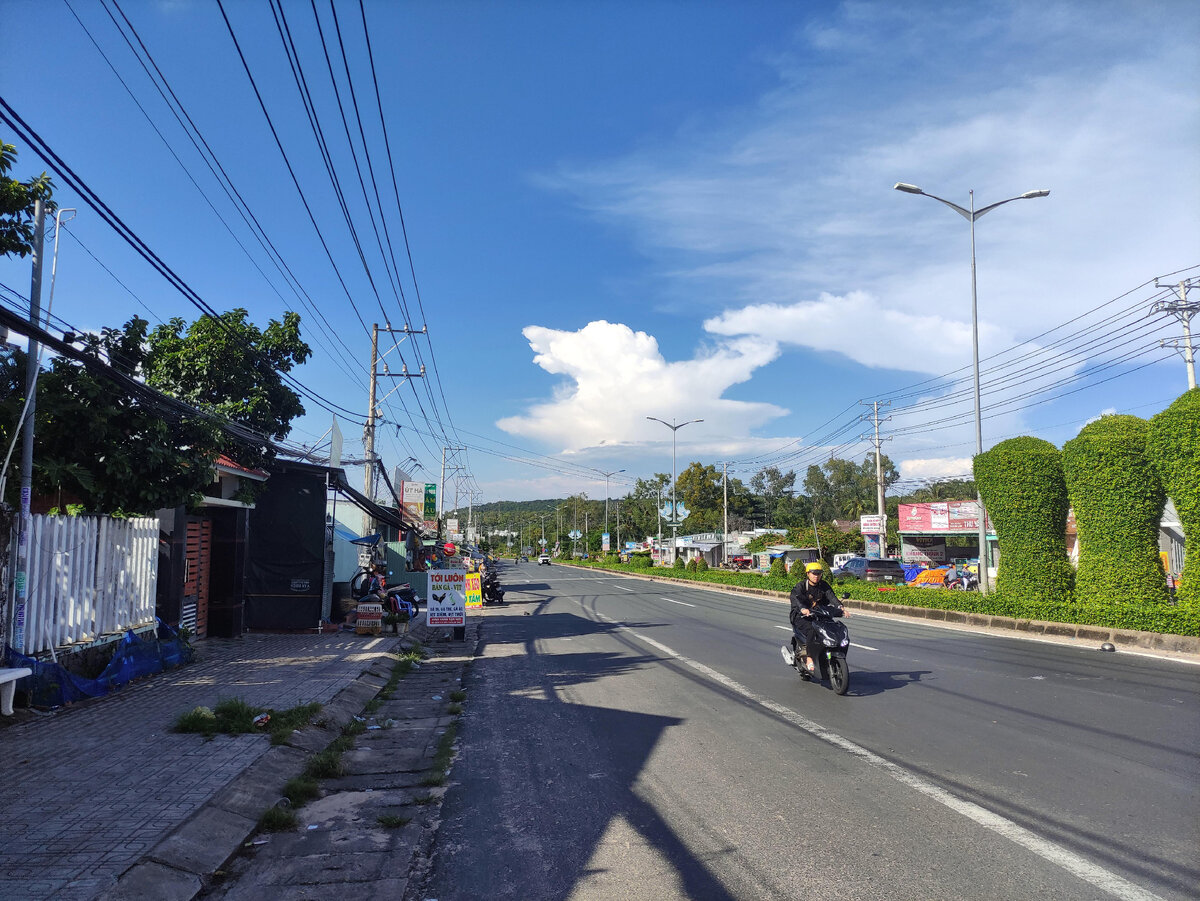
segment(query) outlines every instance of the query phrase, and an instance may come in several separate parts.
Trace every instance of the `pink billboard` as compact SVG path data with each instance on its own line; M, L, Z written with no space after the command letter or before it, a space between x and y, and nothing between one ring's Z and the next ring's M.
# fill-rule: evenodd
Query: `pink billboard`
M977 533L979 528L979 506L977 501L951 501L915 504L900 504L898 514L898 531L904 533L909 532L957 534L962 533ZM987 523L988 531L992 531L990 519Z

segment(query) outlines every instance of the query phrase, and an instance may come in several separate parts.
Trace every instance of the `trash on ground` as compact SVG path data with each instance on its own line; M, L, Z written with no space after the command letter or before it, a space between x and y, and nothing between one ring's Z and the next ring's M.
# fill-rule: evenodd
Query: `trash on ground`
M269 713L264 712L254 717L252 721L253 725L258 728L264 728L268 725L271 718Z

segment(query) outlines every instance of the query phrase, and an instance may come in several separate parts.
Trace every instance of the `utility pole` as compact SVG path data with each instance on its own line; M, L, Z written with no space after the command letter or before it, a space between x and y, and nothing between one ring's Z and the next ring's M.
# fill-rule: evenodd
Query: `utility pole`
M1165 288L1174 287L1178 294L1178 300L1162 301L1152 307L1151 313L1155 314L1165 312L1175 316L1180 320L1183 330L1183 344L1181 348L1179 341L1160 341L1160 346L1171 346L1182 354L1186 365L1189 391L1197 386L1190 322L1191 317L1200 307L1200 303L1188 303L1187 294L1190 287L1196 287L1196 279L1180 281L1176 286L1162 285L1157 279L1155 283L1157 288Z
M17 651L24 652L26 616L28 597L28 581L30 546L32 474L36 407L36 386L38 371L39 344L31 331L27 347L26 385L27 405L22 442L20 497L20 526L17 557L15 606L13 612L12 644ZM41 311L40 305L44 249L45 203L39 198L35 201L30 300L30 321L33 326L40 327Z
M882 522L885 515L884 496L884 484L882 470L882 441L891 439L881 439L879 430L881 421L879 415L880 401L876 400L872 404L873 408L874 436L873 440L876 472L877 506L877 512ZM881 557L886 557L886 526L883 532L879 534ZM890 405L890 401L882 402L885 407ZM888 421L889 417L882 421Z
M464 450L466 449L462 447L451 447L447 446L442 448L442 459L441 470L438 493L438 518L441 519L445 511L445 485L447 458L448 451L452 453Z
M364 432L365 463L364 482L364 494L374 502L377 471L375 448L375 433L377 413L377 379L381 377L405 380L425 377L425 368L422 363L419 373L410 373L405 362L400 373L391 373L386 362L387 351L381 359L378 350L378 340L380 332L391 335L400 334L408 335L424 333L426 329L412 330L406 325L400 329L392 329L389 322L381 329L376 322L372 324L371 357L369 387L369 406ZM363 512L363 532L368 535L374 531L374 520L369 513ZM398 389L398 385L390 390L380 401L384 400ZM378 372L379 362L383 362L383 372ZM399 342L395 342L393 349L399 349Z

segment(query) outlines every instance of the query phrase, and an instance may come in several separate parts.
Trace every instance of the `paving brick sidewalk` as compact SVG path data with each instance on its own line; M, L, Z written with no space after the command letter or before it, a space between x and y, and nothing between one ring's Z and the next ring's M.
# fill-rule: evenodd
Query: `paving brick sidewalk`
M199 645L195 663L126 688L106 698L77 705L0 730L0 898L11 901L92 899L113 885L122 872L268 750L269 738L261 735L219 736L210 742L196 734L176 734L169 731L177 715L199 705L212 706L223 698L238 697L253 705L283 709L310 702L325 703L399 642L397 638L338 635L251 635L234 640L211 639Z

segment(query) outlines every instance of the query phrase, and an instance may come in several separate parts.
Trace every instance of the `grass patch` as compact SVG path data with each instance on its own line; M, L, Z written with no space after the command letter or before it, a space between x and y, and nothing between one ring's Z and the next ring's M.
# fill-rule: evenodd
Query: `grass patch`
M463 708L461 704L456 703L452 703L447 706L447 712L452 715L458 715L462 713Z
M367 713L375 713L383 703L377 698L373 698L366 703L363 710Z
M310 757L305 767L304 776L314 780L323 779L338 778L344 774L344 767L341 760L341 750L335 750L331 747Z
M367 729L367 725L364 721L358 720L352 720L342 727L342 735L353 737L364 733Z
M415 797L414 796L413 803L417 805L426 805L432 803L437 800L435 796L431 795L424 795Z
M293 810L275 807L270 807L260 817L258 821L258 829L264 832L280 832L293 830L298 824L297 814Z
M451 701L456 702L462 702L466 700L467 692L464 690L459 689L451 692L449 696Z
M283 744L294 730L306 726L321 709L321 705L317 703L302 705L279 712L272 709L253 706L238 698L221 699L213 708L200 706L179 716L172 728L174 732L204 734L208 739L218 734L245 734L263 731L254 725L254 718L264 713L270 716L266 728L271 737L271 744Z
M377 817L377 821L380 826L391 829L401 828L410 822L412 818L395 815L381 815Z
M300 705L278 713L269 710L271 717L269 728L272 745L284 744L290 736L292 732L309 724L322 709L322 705L316 702L304 705Z
M444 784L450 767L453 755L453 744L457 736L457 723L452 723L445 731L439 740L432 767L421 783L424 786L439 786Z
M288 780L283 789L283 794L291 803L293 807L298 807L318 797L320 793L319 785L314 779L302 776Z

